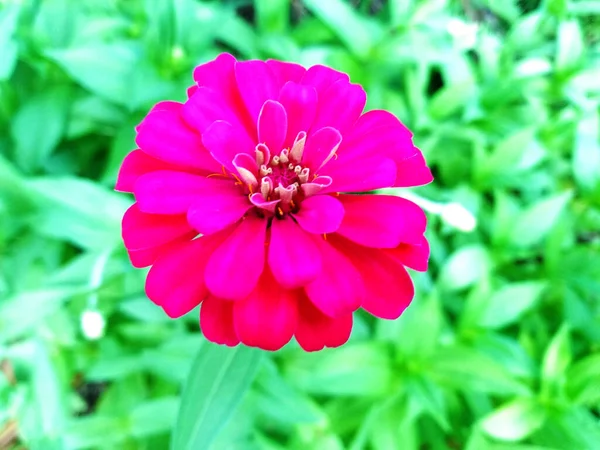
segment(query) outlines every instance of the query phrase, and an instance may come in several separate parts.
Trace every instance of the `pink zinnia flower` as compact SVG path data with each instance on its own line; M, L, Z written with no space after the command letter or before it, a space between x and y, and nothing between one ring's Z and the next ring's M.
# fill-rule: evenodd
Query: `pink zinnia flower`
M433 180L420 151L412 144L410 132L390 113L380 110L363 113L367 96L361 86L350 83L347 75L319 65L306 69L299 65L272 60L238 62L230 54L223 54L194 70L195 85L189 89L186 103L164 102L155 105L137 129L137 148L125 158L117 181L116 190L135 193L136 202L123 217L123 238L134 267L151 266L146 283L146 294L171 317L181 316L201 303L200 326L207 340L231 346L241 343L269 350L279 349L294 336L307 352L344 344L350 335L354 313L359 307L380 318L396 319L410 303L415 291L405 266L424 272L428 266L429 248L424 234L427 219L418 205L397 196L355 194L387 187L417 186Z

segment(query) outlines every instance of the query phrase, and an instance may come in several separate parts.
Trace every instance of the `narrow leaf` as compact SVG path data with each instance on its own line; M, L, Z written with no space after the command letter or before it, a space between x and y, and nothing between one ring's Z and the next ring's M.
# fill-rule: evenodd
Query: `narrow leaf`
M220 430L224 427L235 411L252 382L260 364L262 353L258 350L242 346L230 348L209 344L203 344L200 349L198 356L192 366L183 394L171 447L174 450L208 449Z

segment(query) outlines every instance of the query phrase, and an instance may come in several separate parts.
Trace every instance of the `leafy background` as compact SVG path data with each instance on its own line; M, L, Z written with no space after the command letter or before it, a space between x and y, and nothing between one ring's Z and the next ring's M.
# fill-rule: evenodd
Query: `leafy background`
M260 0L216 1L172 0L0 0L0 449L10 449L324 449L600 450L600 158L599 135L600 68L600 2L568 0ZM414 275L418 296L398 321L386 322L359 313L350 342L342 348L306 355L295 343L271 355L244 348L224 349L202 341L195 312L174 322L143 296L144 271L132 269L120 242L120 216L132 199L112 191L119 163L134 146L134 128L153 103L165 98L182 100L194 65L209 60L223 50L242 58L277 58L309 64L324 63L347 72L369 92L368 107L393 110L413 131L436 175L435 183L412 192L431 201L428 230L433 252L429 273ZM474 231L462 232L442 205L451 201L460 203L478 219ZM102 339L86 336L80 325L84 312L99 311L107 324Z

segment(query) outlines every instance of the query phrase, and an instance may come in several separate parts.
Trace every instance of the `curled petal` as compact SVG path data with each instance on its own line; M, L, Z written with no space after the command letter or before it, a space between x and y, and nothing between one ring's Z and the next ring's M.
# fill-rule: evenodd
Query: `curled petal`
M330 127L325 127L317 131L308 138L305 145L302 162L306 166L307 166L315 173L334 156L342 140L342 136L338 130Z
M319 176L315 178L310 182L301 185L301 189L306 197L310 197L315 195L324 190L332 185L332 181L331 177L325 176Z
M252 204L259 208L263 209L266 211L273 213L277 205L282 200L278 199L270 201L265 200L263 195L260 193L255 193L250 196L250 200Z

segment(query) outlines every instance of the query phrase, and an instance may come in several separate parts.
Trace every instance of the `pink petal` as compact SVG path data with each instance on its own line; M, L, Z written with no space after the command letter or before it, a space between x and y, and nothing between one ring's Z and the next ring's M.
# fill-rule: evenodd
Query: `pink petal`
M304 85L309 85L314 87L319 95L329 88L331 85L340 80L347 82L349 82L349 78L347 74L343 73L322 65L316 65L309 68L301 79L300 83Z
M260 143L265 143L272 153L278 154L283 147L284 140L288 129L286 109L279 102L272 100L268 100L263 105L258 117L258 139Z
M185 125L177 112L170 110L156 110L149 113L137 128L136 142L140 149L149 155L166 162L180 166L196 169L206 172L218 171L219 167L210 155L203 147L199 135Z
M248 140L253 140L255 126L253 124L251 128L243 121L246 112L232 109L220 93L205 87L200 87L188 100L183 106L182 111L182 115L186 122L193 128L202 134L216 121L224 121L229 123L234 128L236 133L241 135Z
M163 170L177 170L178 167L152 157L141 150L137 149L131 152L125 157L118 174L115 190L122 192L133 192L134 184L140 176L152 171Z
M344 219L337 233L363 246L378 248L395 248L401 243L407 243L420 244L426 225L426 216L419 206L410 201L400 197L381 195L340 195L338 199L342 202L345 212Z
M372 110L363 114L358 120L350 132L347 138L352 138L373 132L375 130L382 129L386 130L390 129L396 129L399 134L405 139L411 140L413 134L402 123L398 118L388 111L382 110Z
M135 184L134 191L140 210L147 213L164 214L179 214L186 213L189 208L195 201L198 196L205 195L231 189L234 181L226 179L210 178L183 172L167 171L156 171L141 176Z
M364 298L364 286L360 274L347 257L342 254L321 238L316 238L322 259L322 268L320 276L305 287L306 294L315 306L326 315L337 318L352 312L359 307Z
M217 245L222 241L223 235L216 238L212 237L202 237L182 244L159 256L150 270L146 280L146 293L153 302L162 307L170 317L175 318L187 313L197 306L208 294L203 277L198 275L204 272L208 259Z
M266 100L276 100L278 96L278 91L277 80L269 67L264 61L252 60L251 61L239 62L235 63L235 75L238 87L244 102L252 120L256 123L262 106Z
M394 186L399 187L403 187L418 186L430 183L434 179L429 168L428 168L421 152L417 149L417 153L411 157L399 163L397 167L397 177Z
M366 294L361 306L368 312L380 318L387 319L397 319L410 303L414 295L414 288L409 275L403 265L383 251L376 249L368 249L341 239L332 237L333 244L347 256L358 270L364 283Z
M255 132L255 126L256 122L251 120L250 116L245 109L244 103L237 86L234 68L236 61L234 57L227 53L223 53L218 56L214 60L196 67L194 71L194 78L199 86L208 88L218 94L219 98L223 100L228 110L234 112L235 116L247 131L252 139L256 139ZM217 117L213 120L226 120L231 123L235 122L224 117Z
M390 256L396 259L404 265L409 267L417 271L423 272L427 271L430 253L429 243L425 237L423 236L419 245L413 244L401 244L394 249L386 251Z
M416 151L411 138L411 133L392 115L385 111L369 111L360 117L350 132L346 135L338 153L340 157L345 159L366 158L375 155L380 155L388 157L397 163L414 155Z
M337 199L327 195L309 197L302 201L299 212L294 213L294 218L303 229L308 232L317 234L332 233L336 231L341 224L344 214L344 210L343 206Z
M263 271L265 260L266 220L255 217L247 216L223 244L214 252L209 261L205 273L206 284L212 294L224 299L237 300L244 298L254 289L259 278Z
M268 262L275 278L281 285L287 288L294 288L304 286L315 279L321 273L321 261L319 253L319 249L307 233L303 230L290 218L274 219L271 226L271 235L269 247Z
M331 177L325 176L318 176L310 182L302 184L301 188L305 196L306 197L310 197L315 195L319 193L332 185L332 181Z
M314 174L334 156L342 140L342 136L338 130L330 127L326 127L318 130L307 139L302 160L303 165L309 167Z
M256 158L244 153L237 153L233 160L233 166L237 172L242 183L248 186L250 193L258 187L258 183L257 179L258 169Z
M256 287L250 295L244 299L234 303L234 324L237 336L246 345L272 351L278 350L290 341L296 328L297 321L296 292L288 290L279 285L267 269L263 274Z
M274 212L277 205L282 200L278 199L270 201L265 200L261 193L255 193L250 196L250 200L252 204L259 208L263 209L272 213Z
M238 153L253 154L255 146L246 133L241 132L229 123L224 121L219 120L211 124L204 132L202 136L202 141L204 145L216 160L230 171L237 172L232 161Z
M341 155L335 165L329 164L322 169L322 174L331 177L333 183L328 187L323 189L323 192L367 192L372 190L384 188L392 186L396 178L396 165L394 161L388 158L374 157L362 160L360 159L346 162L342 160Z
M236 346L240 341L235 331L233 316L233 303L228 301L217 298L210 295L202 302L200 313L200 324L202 332L205 338L212 342L223 345L230 346Z
M269 67L274 75L276 80L279 87L283 86L286 82L290 81L299 82L302 78L306 72L306 69L302 66L298 64L286 62L275 60L267 60L266 63Z
M124 214L122 224L122 235L125 245L128 250L138 250L147 248L160 246L185 235L191 235L190 239L196 234L187 222L185 215L172 215L148 214L141 212L137 204L133 204Z
M317 106L317 92L313 86L301 85L290 81L284 85L279 95L279 100L287 112L288 122L288 128L284 146L290 148L299 132L303 131L307 132L312 126L316 114Z
M150 112L159 111L169 111L174 112L178 114L180 113L182 106L182 104L178 102L172 101L161 101L157 103L151 108Z
M360 116L366 103L366 93L360 85L352 84L344 80L339 80L322 93L319 93L318 107L316 117L313 124L313 130L317 130L323 127L331 127L335 128L344 134L351 129Z
M182 243L190 240L194 237L195 233L192 235L184 235L168 243L163 245L136 250L127 250L128 255L132 264L136 268L141 268L149 266L155 262L157 258L175 248Z
M249 201L247 196L238 190L235 192L229 192L209 193L206 195L200 195L191 205L187 214L187 219L190 225L200 233L205 235L209 235L219 231L239 221L253 205Z
M199 87L199 86L195 84L191 86L186 90L186 95L188 99L196 92Z
M332 318L324 314L320 311L306 298L299 300L298 307L298 324L295 332L295 336L300 346L307 352L318 351L326 347L338 347L346 343L351 333L353 320L351 312L337 318Z

